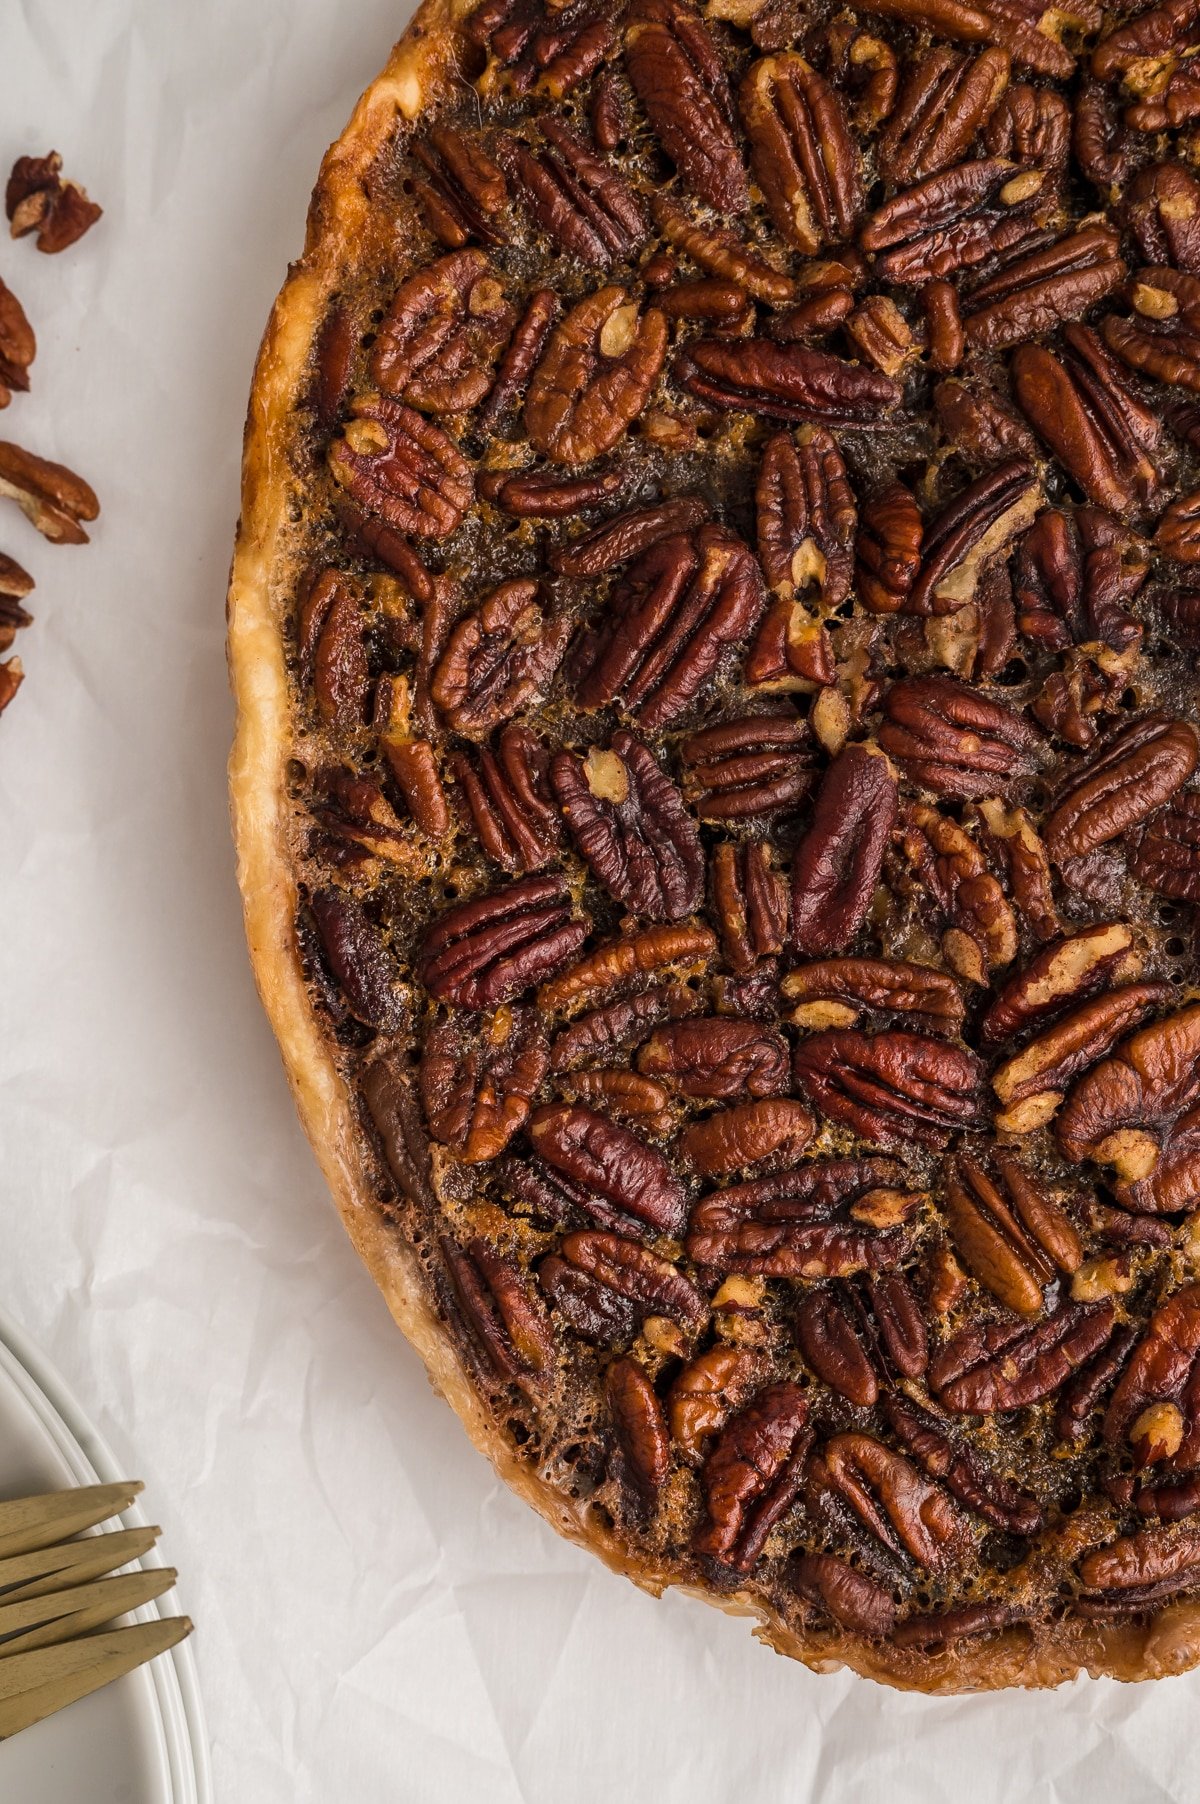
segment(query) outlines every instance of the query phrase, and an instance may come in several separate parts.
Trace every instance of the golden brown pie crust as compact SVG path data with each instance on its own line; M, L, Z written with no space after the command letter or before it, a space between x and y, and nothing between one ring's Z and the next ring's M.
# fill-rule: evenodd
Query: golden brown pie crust
M295 885L285 832L291 716L281 623L297 570L297 541L288 506L304 496L287 456L289 423L329 298L351 263L372 209L362 179L401 116L412 121L455 82L456 29L476 0L427 0L324 161L310 207L305 247L275 303L257 362L245 434L241 513L228 597L228 659L237 708L236 737L230 764L231 810L248 941L258 989L276 1035L300 1116L351 1239L438 1389L504 1480L558 1531L655 1596L675 1579L636 1557L584 1502L574 1502L531 1473L484 1410L453 1340L426 1301L413 1252L378 1208L354 1100L337 1070L308 994L295 934ZM1147 1624L1069 1619L1034 1628L1020 1625L981 1642L929 1654L864 1639L832 1626L796 1634L748 1590L722 1597L697 1589L692 1593L729 1611L756 1617L758 1638L821 1673L845 1667L895 1687L937 1694L1059 1684L1081 1672L1133 1681L1179 1673L1200 1662L1200 1599L1172 1603Z

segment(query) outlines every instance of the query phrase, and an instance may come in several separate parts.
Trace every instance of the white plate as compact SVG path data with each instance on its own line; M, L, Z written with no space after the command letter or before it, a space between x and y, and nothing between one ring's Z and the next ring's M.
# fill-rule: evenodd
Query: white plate
M202 1713L190 1647L187 1643L0 1745L0 1799L5 1804L211 1804L212 1797ZM16 1326L0 1310L0 1496L25 1495L72 1485L114 1482L132 1475L119 1470L109 1449L60 1378ZM171 1592L135 1614L138 1621L182 1613L175 1593ZM148 1519L136 1505L123 1518L125 1526L145 1524ZM154 1550L140 1564L165 1564Z

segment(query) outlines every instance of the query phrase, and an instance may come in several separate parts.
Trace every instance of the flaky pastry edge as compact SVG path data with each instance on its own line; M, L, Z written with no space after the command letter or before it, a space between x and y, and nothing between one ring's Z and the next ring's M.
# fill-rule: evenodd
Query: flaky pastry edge
M376 1185L353 1095L337 1070L310 1000L295 934L295 880L288 851L286 771L292 743L292 717L281 627L300 561L288 501L303 501L302 486L288 463L291 421L330 296L352 262L357 229L371 212L363 178L402 118L409 123L458 85L458 27L478 0L425 0L382 72L361 98L346 129L324 158L309 210L305 248L276 300L257 359L245 431L241 507L227 603L227 653L238 723L229 768L231 814L248 944L258 991L277 1039L297 1109L350 1238L437 1389L505 1483L565 1537L657 1597L670 1585L730 1613L755 1617L757 1638L820 1673L848 1669L895 1688L945 1695L1007 1687L1050 1687L1081 1674L1137 1680L1179 1673L1200 1662L1200 1601L1187 1600L1164 1609L1147 1625L1070 1620L1017 1629L934 1653L916 1653L833 1628L794 1631L747 1588L727 1595L684 1583L633 1553L585 1502L566 1497L522 1463L483 1406L448 1330L428 1304L417 1258L374 1199Z

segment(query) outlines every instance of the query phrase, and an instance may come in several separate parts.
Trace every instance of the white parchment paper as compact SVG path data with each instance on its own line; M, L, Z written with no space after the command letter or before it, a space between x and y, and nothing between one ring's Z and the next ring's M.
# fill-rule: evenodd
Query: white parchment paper
M36 575L35 624L21 639L28 681L0 726L0 1277L4 1301L52 1356L137 1476L192 1615L222 1804L467 1804L843 1800L954 1804L1033 1799L1072 1804L1200 1799L1193 1727L1200 1675L1139 1688L1083 1683L1051 1695L937 1702L898 1696L844 1676L819 1679L754 1645L746 1625L679 1598L656 1604L560 1542L501 1487L436 1398L342 1234L298 1126L247 968L227 823L223 770L232 728L221 641L242 421L257 340L302 228L319 158L408 18L403 0L0 0L0 173L21 153L57 148L107 212L90 237L58 259L0 239L0 273L23 298L40 337L32 391L0 416L0 433L73 465L99 489L105 509L89 549L47 547L9 504L0 503L0 545Z

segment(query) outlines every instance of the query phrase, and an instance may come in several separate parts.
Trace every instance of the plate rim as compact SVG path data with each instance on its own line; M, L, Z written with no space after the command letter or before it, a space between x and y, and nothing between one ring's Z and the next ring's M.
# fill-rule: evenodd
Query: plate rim
M80 1483L118 1483L126 1477L103 1435L94 1425L72 1388L5 1308L0 1305L0 1343L31 1384L26 1396L70 1463L77 1467ZM208 1738L195 1661L189 1639L170 1649L168 1658L151 1661L149 1668L164 1736L176 1804L214 1804ZM122 1515L132 1526L147 1526L149 1520L136 1500ZM134 1613L141 1620L163 1615L159 1600ZM163 1567L164 1559L156 1546L138 1564Z

